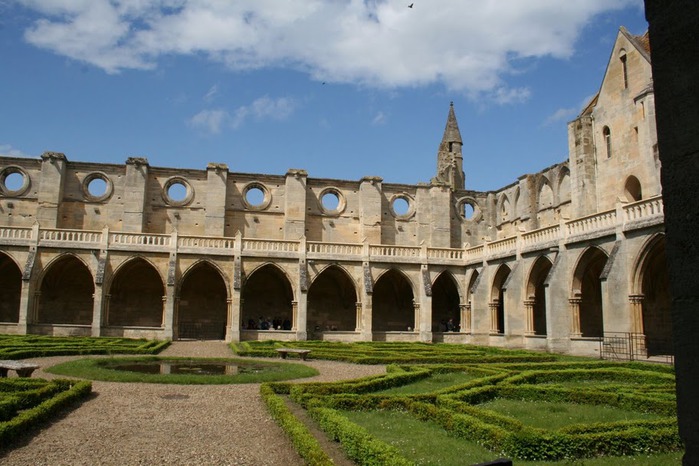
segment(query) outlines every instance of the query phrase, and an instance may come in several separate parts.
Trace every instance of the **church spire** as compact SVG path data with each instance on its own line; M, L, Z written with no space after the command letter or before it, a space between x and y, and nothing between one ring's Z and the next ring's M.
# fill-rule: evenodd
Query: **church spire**
M434 183L448 184L453 190L464 189L465 182L463 168L462 146L463 144L454 110L453 102L451 102L443 137L438 150L437 161L437 176L431 180Z

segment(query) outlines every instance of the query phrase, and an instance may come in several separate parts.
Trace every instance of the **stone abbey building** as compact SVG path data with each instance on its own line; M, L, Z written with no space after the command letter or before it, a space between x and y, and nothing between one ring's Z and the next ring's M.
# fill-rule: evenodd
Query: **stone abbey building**
M464 343L596 355L614 338L639 337L635 351L643 357L669 353L670 320L659 160L657 150L650 54L647 35L635 36L620 28L599 92L569 127L569 159L488 193L469 190L463 172L462 141L453 106L449 108L445 132L438 148L436 176L427 184L409 185L384 183L380 177L345 180L311 178L304 170L289 170L284 176L232 172L225 164L211 163L199 170L152 167L144 158L130 158L123 164L71 162L62 153L46 152L38 159L0 157L0 333L252 340L414 341Z

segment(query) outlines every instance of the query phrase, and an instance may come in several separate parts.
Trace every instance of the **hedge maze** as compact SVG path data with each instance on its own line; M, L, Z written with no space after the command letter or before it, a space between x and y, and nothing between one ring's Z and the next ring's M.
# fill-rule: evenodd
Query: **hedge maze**
M452 436L487 448L495 456L506 456L517 460L540 461L568 460L606 456L630 456L682 450L682 445L677 431L674 372L671 366L636 363L618 363L537 353L457 345L383 344L334 344L318 342L299 343L298 347L313 348L312 357L389 364L386 375L337 383L271 383L264 389L278 396L286 396L303 407L329 437L340 442L348 457L358 464L412 464L404 452L379 440L362 427L349 419L348 412L402 412L422 422L435 422ZM394 388L407 386L447 373L467 374L466 382L428 392L418 390L410 394L393 394ZM555 408L562 406L573 406L582 411L603 407L610 412L621 413L621 419L599 420L592 422L558 419ZM494 407L507 402L514 406L532 402L543 419L537 425L529 419L510 415ZM274 349L274 341L245 344L247 351L260 354Z
M162 341L138 339L99 337L62 337L27 335L0 335L0 359L21 359L41 357L69 355L125 354L156 354L169 345L170 341Z
M49 421L65 409L70 409L89 396L92 388L91 382L59 379L49 380L34 378L9 377L0 379L0 449L11 447L14 439L20 435L33 432L39 425ZM168 345L169 341L138 340L122 338L60 337L28 335L0 335L0 360L16 360L49 356L103 354L156 354Z

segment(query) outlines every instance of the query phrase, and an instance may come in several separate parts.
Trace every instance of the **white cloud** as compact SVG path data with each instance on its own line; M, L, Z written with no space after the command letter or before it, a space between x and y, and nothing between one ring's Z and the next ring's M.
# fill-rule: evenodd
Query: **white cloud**
M211 110L203 110L192 117L189 121L190 126L212 134L219 134L222 126L232 119L231 118L230 114L226 111L222 109L213 109Z
M385 124L387 120L387 115L385 115L382 111L378 111L372 120L372 125L377 126Z
M219 134L224 127L236 129L249 119L254 119L258 121L271 120L285 120L293 113L296 107L296 103L293 99L286 97L274 99L267 96L263 96L255 100L248 105L241 106L234 110L232 114L228 111L220 108L204 110L191 117L188 123L191 127L196 128L210 134Z
M218 85L213 85L207 92L203 97L204 101L209 102L210 102L216 98L219 92L219 90Z
M266 0L18 0L41 15L25 33L26 40L35 45L99 67L110 73L126 69L144 69L156 67L159 56L177 54L200 54L238 70L283 67L303 70L318 80L387 88L416 86L438 83L450 89L503 102L519 101L527 97L527 89L508 89L502 77L513 70L512 60L549 56L562 59L570 57L581 29L598 14L630 5L640 5L641 0L490 0L450 0L416 2L413 9L403 0L307 0L292 2Z
M10 144L0 144L0 156L11 157L30 157L29 155L18 149L13 148Z
M566 122L572 120L577 115L580 110L576 108L562 108L558 109L552 114L547 117L544 122L542 126L548 126L555 123L562 122Z

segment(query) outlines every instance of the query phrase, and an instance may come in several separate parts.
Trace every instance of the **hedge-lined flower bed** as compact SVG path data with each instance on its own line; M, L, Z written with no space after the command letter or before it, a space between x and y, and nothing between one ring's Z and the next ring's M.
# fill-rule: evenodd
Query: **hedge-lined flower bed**
M0 359L21 359L52 356L77 355L131 354L157 354L171 343L167 340L163 341L153 340L103 337L64 337L25 335L0 335Z
M6 378L0 381L0 445L6 446L19 435L32 430L42 423L53 417L61 410L89 396L91 391L91 382L56 379L51 381L39 379Z
M342 411L400 411L409 413L417 419L437 423L453 436L482 445L492 451L495 456L505 455L519 460L548 461L605 456L629 456L682 450L682 446L677 429L674 394L674 375L671 367L586 360L545 361L524 363L515 359L530 355L501 351L483 351L482 357L488 362L477 364L454 364L454 348L441 350L437 344L432 356L425 355L426 349L416 344L418 356L410 356L420 360L441 359L443 354L451 355L451 364L446 361L436 364L404 364L389 366L386 375L339 383L277 384L274 390L289 394L292 399L307 409L331 438L337 439L351 458L359 464L409 464L394 447L378 441L362 428L348 420ZM541 428L527 425L526 419L517 419L480 405L498 398L546 403L607 406L636 413L652 413L653 419L571 424L560 428ZM434 374L451 371L469 372L479 378L463 384L434 392L414 395L392 395L375 392L416 382ZM407 352L406 345L377 344L386 358L384 362L394 363L396 350ZM318 346L312 353L315 357L324 354L319 350L333 345L315 343L303 347ZM459 361L470 360L474 352L470 348ZM276 348L273 343L265 342L261 347ZM512 362L501 363L498 358L510 358ZM347 348L334 355L346 354Z

